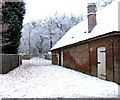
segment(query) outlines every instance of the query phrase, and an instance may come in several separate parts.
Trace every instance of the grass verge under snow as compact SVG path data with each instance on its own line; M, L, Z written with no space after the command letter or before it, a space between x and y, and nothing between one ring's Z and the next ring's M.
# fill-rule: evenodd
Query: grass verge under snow
M37 58L34 58L30 60L23 60L23 64L19 67L8 73L9 74L0 75L0 98L50 98L48 97L55 98L72 98L97 97L103 97L107 98L112 97L118 98L118 86L116 83L110 82L94 77L88 75L69 69L55 65L53 65L52 66L51 61L46 60Z

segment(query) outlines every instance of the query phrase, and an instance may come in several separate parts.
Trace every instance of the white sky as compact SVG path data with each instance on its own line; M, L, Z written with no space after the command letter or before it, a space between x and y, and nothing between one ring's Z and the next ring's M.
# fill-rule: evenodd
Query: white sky
M26 11L25 18L23 24L24 24L32 20L34 20L48 17L55 13L56 12L58 12L60 14L67 13L65 14L70 14L72 13L74 15L86 14L87 10L87 3L90 2L94 2L97 0L25 0L26 2Z

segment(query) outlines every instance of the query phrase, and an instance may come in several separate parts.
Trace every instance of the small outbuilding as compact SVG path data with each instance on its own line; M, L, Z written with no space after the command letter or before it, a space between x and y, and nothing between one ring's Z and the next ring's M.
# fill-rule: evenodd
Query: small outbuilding
M52 55L52 63L58 65L73 69L90 75L98 77L102 79L112 81L117 83L120 84L120 26L119 22L120 8L120 0L115 0L104 8L103 9L96 12L96 7L95 3L89 3L88 6L88 17L84 20L69 30L51 49Z

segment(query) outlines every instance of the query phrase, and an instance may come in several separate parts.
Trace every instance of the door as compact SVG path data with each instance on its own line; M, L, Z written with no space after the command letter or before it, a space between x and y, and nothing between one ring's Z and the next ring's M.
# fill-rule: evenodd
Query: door
M60 61L59 57L60 59L59 55L60 55L58 52L57 57L57 61L59 66L60 64L59 59Z
M61 51L61 66L63 66L63 51Z
M57 53L58 64L59 66L63 66L63 51L60 51L58 55Z
M104 47L99 47L97 50L97 58L98 62L97 60L97 66L98 68L97 69L98 77L102 79L106 79L106 48Z

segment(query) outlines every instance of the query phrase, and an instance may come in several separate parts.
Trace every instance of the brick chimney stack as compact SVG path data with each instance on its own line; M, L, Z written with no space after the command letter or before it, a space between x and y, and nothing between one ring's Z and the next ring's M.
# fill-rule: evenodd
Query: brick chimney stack
M94 3L89 3L87 9L88 7L88 33L92 33L91 32L96 25L96 4Z

